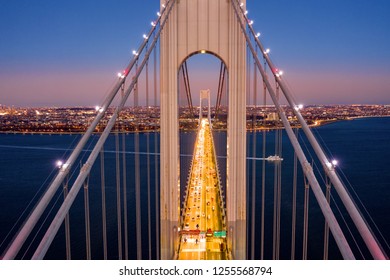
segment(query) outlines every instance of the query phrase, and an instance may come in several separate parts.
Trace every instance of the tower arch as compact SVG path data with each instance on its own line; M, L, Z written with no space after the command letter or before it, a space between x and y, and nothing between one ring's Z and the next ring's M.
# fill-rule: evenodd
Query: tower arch
M179 61L179 64L180 66L186 61L190 58L197 55L202 54L206 54L211 55L215 57L225 64L226 66L226 62L223 60L224 59L217 54L218 53L212 53L214 52L204 49L188 54L182 61Z

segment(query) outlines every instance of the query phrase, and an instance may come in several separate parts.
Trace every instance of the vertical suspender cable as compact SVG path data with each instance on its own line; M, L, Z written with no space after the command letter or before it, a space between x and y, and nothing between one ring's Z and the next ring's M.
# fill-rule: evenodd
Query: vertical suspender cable
M274 168L274 202L273 225L273 259L275 260L279 259L280 226L280 175L281 169L280 171L281 166L280 161L275 161ZM275 132L275 156L281 156L281 140L280 142L281 129L277 128ZM276 97L279 101L279 89L277 81L276 84ZM279 123L279 121L276 122Z
M306 176L304 176L304 202L304 212L303 231L303 249L302 258L303 260L307 260L308 237L308 224L309 204L309 184L306 178Z
M253 82L254 92L253 103L254 101L254 129L256 132L257 122L257 68L255 62L253 63L254 71L254 78Z
M262 190L261 211L261 260L265 259L264 258L264 248L265 244L264 240L265 222L265 189L266 167L266 162L264 159L262 162ZM266 157L266 131L265 127L266 119L266 97L267 91L266 84L264 78L263 79L263 108L264 112L263 121L263 125L262 154L263 159L267 158ZM266 65L264 65L264 69L266 69ZM266 63L265 61L264 64Z
M118 256L119 260L123 259L122 253L123 249L122 244L122 229L121 200L121 193L120 186L121 188L120 175L120 171L119 150L119 143L118 126L116 127L115 136L116 160L116 192L117 214L117 218L118 240Z
M86 240L86 259L89 260L91 259L91 248L90 229L90 219L89 200L89 176L88 176L84 183L84 200L85 220Z
M278 198L277 192L278 188L277 187L278 165L277 162L275 162L273 168L274 166L274 189L273 208L273 253L272 258L273 260L277 260L277 248L276 250L277 244L277 223L276 219L277 213L277 196ZM278 130L276 130L275 133L275 153L276 155L278 140L277 142Z
M246 99L246 104L250 105L251 101L251 73L251 68L250 57L249 52L246 52L246 62L247 60L246 67L246 74L247 72L246 79L246 93L245 91ZM247 258L248 260L250 251L249 244L251 230L247 230L246 233L248 242L246 242L246 260ZM246 182L248 182L248 184L246 187L248 190L246 193L246 200L248 203L248 209L249 207L249 196L250 198L249 187L249 172L246 172ZM249 217L249 211L247 211L246 214L246 218L248 221ZM246 153L249 154L248 147ZM249 166L249 161L248 164Z
M186 79L186 83L187 85L189 98L191 111L193 116L194 116L194 112L193 108L192 97L190 83L189 79L187 63L185 61L185 65Z
M122 134L122 164L123 190L123 212L124 232L124 248L125 260L129 260L129 256L128 252L129 250L128 237L128 227L127 206L127 183L126 162L126 152L125 154L126 148L126 140L125 142L126 135L123 131Z
M127 204L127 182L126 161L126 140L125 142L126 137L126 133L122 130L122 171L123 191L123 212L124 232L124 248L125 260L129 260L129 256L128 229L128 225Z
M296 226L296 216L297 200L296 202L297 196L297 163L298 165L297 159L297 155L295 151L294 152L294 156L293 177L293 182L292 203L292 222L291 243L291 260L295 260L295 256ZM295 133L295 134L298 139L298 132L299 132L298 128L296 128Z
M147 197L148 211L147 209L148 217L148 257L150 261L152 258L152 250L151 229L151 182L150 161L150 132L147 132L146 136L147 138ZM149 112L149 62L147 62L145 66L146 67L145 72L146 70L146 85L145 83L146 91L146 108Z
M186 61L182 64L181 68L182 72L182 76L183 80L182 81L184 84L184 88L187 100L187 103L188 107L190 110L192 112L190 104L189 90L187 86L188 86L187 82L186 71ZM181 81L180 82L181 84Z
M65 218L65 230L66 248L66 256L67 260L71 260L71 254L70 235L70 226L69 213L68 213ZM64 183L63 184L63 188L64 198L65 200L68 194L68 190L69 176L67 176Z
M282 179L282 161L279 161L279 169L278 186L279 190L278 191L278 209L279 207L278 214L278 241L279 239L278 246L278 255L280 251L280 241L281 223L281 206L282 182L281 177ZM280 145L280 157L282 157L283 156L282 151L282 147L283 149L282 143L283 131L281 130L279 141L280 141L279 147Z
M159 218L160 211L159 206L159 180L158 147L158 141L157 137L158 133L156 132L155 131L154 138L155 168L154 176L155 178L155 215L156 223L155 221L156 226L155 230L156 234L156 259L158 260L160 257L160 242L159 225L160 227ZM153 58L154 74L154 107L157 108L157 51L155 47L154 52Z
M126 140L125 142L126 136L125 131L122 131L122 165L123 197L123 211L124 233L124 248L125 260L129 260L129 256L128 252L129 250L128 237L128 226L127 205L127 182L126 161ZM124 95L124 87L125 83L123 84L122 93L122 99Z
M329 241L329 226L326 220L325 219L324 234L324 252L323 259L326 260L328 259ZM326 199L329 205L330 205L330 197L331 187L331 183L328 176L326 176Z
M182 65L181 67L183 76L184 83L186 94L188 106L190 110L192 116L194 116L194 112L193 108L191 92L189 79L187 63L186 60Z
M220 94L222 86L222 82L223 68L223 61L221 61L220 68L219 78L218 85L217 97L216 104L216 110L218 109L218 105L220 102Z
M184 65L186 64L186 60L181 66L179 70L179 72L181 71L182 73L183 81L186 95L187 101L188 106L191 112L190 102L189 98L187 85L186 80L186 76L185 69ZM179 77L180 81L180 85L181 84L181 80Z
M255 119L253 121L255 124L253 128L252 156L254 159L252 162L252 205L251 240L251 259L254 260L255 258L255 243L256 237L255 239L256 218L255 220L256 214L256 158L256 138L257 136L256 131L257 109L257 70L255 64L254 65L254 69L253 90L253 100L255 111L255 113L251 116Z
M246 63L246 73L248 73L246 76L246 92L247 90L246 97L246 104L250 104L251 96L250 92L251 90L251 74L250 76L251 68L250 57L251 57L250 52L246 51L246 61L248 61L248 63ZM248 196L248 193L247 194Z
M105 174L104 153L104 147L103 147L100 152L101 170L101 183L102 203L102 221L103 241L103 254L104 260L107 260L107 228L106 209L106 205L105 184Z
M278 193L277 202L277 246L276 250L277 254L277 259L279 259L280 251L280 241L281 221L281 186L282 166L282 160L281 160L283 155L282 150L283 146L282 144L283 130L281 129L279 130L278 131L278 155L280 159L277 163L278 172L276 173L278 174L277 181L277 195ZM277 83L277 92L279 87ZM279 122L281 122L280 119Z
M220 68L219 80L218 85L217 97L216 101L215 112L215 119L219 118L218 117L221 94L222 94L223 81L222 76L223 78L224 65L223 61L221 61Z
M222 97L225 84L226 68L225 64L222 62L221 61L220 75L219 82L217 99L216 104L215 117L213 118L217 119L218 118L221 106Z
M142 234L141 225L142 227L141 220L141 205L140 172L139 137L138 126L134 135L135 149L135 188L136 210L136 233L137 255L137 259L140 260L142 259L142 245L141 232ZM138 79L134 93L134 109L138 111Z

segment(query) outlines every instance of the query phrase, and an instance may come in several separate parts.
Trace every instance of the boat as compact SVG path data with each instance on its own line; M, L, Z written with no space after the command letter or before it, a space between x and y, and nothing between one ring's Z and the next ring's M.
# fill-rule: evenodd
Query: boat
M268 156L266 159L266 160L271 161L281 161L284 159L282 158L277 155L272 155L274 156Z

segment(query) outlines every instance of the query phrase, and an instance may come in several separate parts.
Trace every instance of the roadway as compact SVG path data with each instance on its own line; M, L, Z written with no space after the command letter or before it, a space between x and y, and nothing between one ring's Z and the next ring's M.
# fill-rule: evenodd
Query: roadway
M195 144L193 158L188 185L187 184L185 207L182 211L182 221L178 259L185 260L219 260L227 259L226 240L226 226L224 223L220 184L217 171L217 167L210 125L207 119L202 119Z

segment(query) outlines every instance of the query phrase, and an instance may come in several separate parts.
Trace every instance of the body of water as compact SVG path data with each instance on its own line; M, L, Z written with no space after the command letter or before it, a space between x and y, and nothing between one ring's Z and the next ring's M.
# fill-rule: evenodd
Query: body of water
M330 157L337 159L339 173L359 207L364 207L371 216L375 223L365 214L370 225L378 236L382 235L386 240L390 240L390 175L389 168L390 118L369 118L334 123L314 129L314 132ZM0 134L0 254L5 250L10 241L50 182L57 171L55 164L57 160L67 158L81 135L40 135ZM159 133L143 133L119 135L120 146L125 145L126 173L120 172L121 183L125 175L127 187L129 255L133 260L136 256L135 243L136 224L135 207L135 170L140 170L142 230L142 257L148 259L150 244L152 259L156 256L156 228L159 224L155 209L159 194L155 187L159 182L158 172L159 168ZM116 206L115 136L111 135L105 146L105 172L109 258L118 258L118 236ZM289 259L291 246L292 168L293 152L285 133L283 139L281 226L281 258ZM100 162L99 157L89 178L89 192L91 209L92 257L99 260L103 257L101 219L101 183ZM256 200L255 249L257 258L259 257L261 182L261 172L262 160L247 160L248 220L251 221L252 199ZM85 258L83 190L81 191L70 214L73 258L78 259ZM310 198L309 229L310 242L308 252L309 258L320 259L322 255L323 219L312 194ZM266 162L266 229L265 234L268 241L265 249L267 258L272 257L272 233L274 173L274 163ZM181 173L182 190L183 192L191 161L196 132L180 133ZM226 180L226 132L215 131L214 135L221 175L224 185ZM297 258L301 258L302 250L303 177L298 175L298 192L297 223L301 225L297 230ZM248 157L262 158L262 132L251 133L247 135ZM47 255L49 259L65 259L64 229L62 227ZM29 258L33 252L29 249L37 245L37 241L44 231L40 230L33 233L26 243L19 257ZM60 189L56 196L57 203L52 202L39 224L46 225L62 200L62 194ZM275 130L266 133L267 145L267 156L274 154ZM332 203L339 218L345 213L333 190ZM331 258L341 258L332 240L330 254ZM91 144L98 140L95 134L80 158L88 156ZM139 166L134 152L137 141L139 145ZM347 217L345 228L350 227L352 233L355 231ZM149 244L148 221L149 216L152 230ZM357 239L357 245L351 245L357 252L362 240ZM70 184L76 178L78 171L70 175ZM256 196L253 195L253 179L255 179ZM147 214L148 205L151 205L151 216ZM251 237L249 224L248 233L248 241ZM308 149L310 162L312 151ZM302 142L306 143L305 138L301 136ZM251 249L252 245L249 240L248 245ZM121 154L121 165L124 161ZM121 207L123 212L123 201Z

